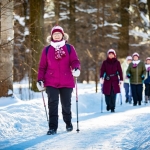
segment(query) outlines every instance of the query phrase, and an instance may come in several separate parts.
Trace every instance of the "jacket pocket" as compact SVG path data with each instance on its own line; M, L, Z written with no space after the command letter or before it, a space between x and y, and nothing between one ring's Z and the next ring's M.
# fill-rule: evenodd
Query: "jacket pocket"
M50 78L54 77L54 70L48 70L46 73L44 78L46 79L44 80L50 80Z
M68 71L64 71L63 70L62 75L61 82L62 80L63 84L68 85L72 84L74 80L73 77L72 73L71 72L71 71L66 70Z

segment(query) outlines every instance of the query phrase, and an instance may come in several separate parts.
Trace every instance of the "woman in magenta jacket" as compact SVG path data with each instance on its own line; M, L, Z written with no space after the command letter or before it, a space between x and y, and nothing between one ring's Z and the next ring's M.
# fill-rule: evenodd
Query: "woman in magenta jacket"
M46 87L46 91L48 95L49 118L49 129L47 133L48 135L55 134L57 133L58 123L58 112L59 94L62 107L62 111L63 119L66 124L66 130L68 131L72 131L73 127L71 121L71 97L73 89L75 86L75 84L73 76L78 77L80 74L80 63L74 47L70 44L68 49L66 42L68 39L68 35L64 32L62 27L58 26L54 26L51 31L51 36L48 37L48 41L50 42L50 45L48 49L45 47L42 52L38 71L38 79L37 86L39 90L40 91L44 89L44 87Z
M115 50L111 49L107 52L107 58L103 63L101 67L100 74L100 80L102 80L104 81L103 85L103 89L102 89L104 96L105 94L105 99L107 107L106 108L108 112L110 109L112 113L113 111L114 113L115 109L116 94L119 93L120 93L120 84L122 83L123 79L122 71L120 63L117 59Z

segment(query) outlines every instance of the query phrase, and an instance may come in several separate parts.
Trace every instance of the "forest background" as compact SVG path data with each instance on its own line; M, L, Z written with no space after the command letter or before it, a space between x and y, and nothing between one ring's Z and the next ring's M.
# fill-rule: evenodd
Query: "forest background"
M63 27L65 32L69 34L69 39L68 43L74 45L78 54L81 64L81 74L77 81L82 83L86 81L88 84L91 80L95 82L95 91L98 92L99 73L101 64L106 57L107 50L111 48L116 49L117 57L122 63L126 57L133 54L133 52L139 52L141 60L145 61L146 57L150 56L150 0L0 0L0 97L13 96L13 83L19 83L20 93L23 92L22 79L26 80L27 88L31 91L37 91L36 85L37 79L37 72L40 56L43 48L49 44L45 40L50 34L51 28L55 25L59 25ZM29 99L30 97L30 91L29 94Z

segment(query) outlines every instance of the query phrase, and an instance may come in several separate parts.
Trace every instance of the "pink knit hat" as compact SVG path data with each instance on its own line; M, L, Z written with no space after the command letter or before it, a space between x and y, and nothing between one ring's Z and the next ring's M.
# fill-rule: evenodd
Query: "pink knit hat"
M148 57L147 56L146 61L149 60L150 60L150 57Z
M116 58L116 53L114 49L109 49L107 53L108 56L110 53L113 53Z
M51 31L51 35L53 35L54 32L58 32L62 33L63 37L64 36L64 32L63 28L57 25L53 27Z
M136 51L134 54L133 52L132 58L135 56L139 57L139 55Z
M127 60L132 60L132 57L131 56L127 56L126 59Z

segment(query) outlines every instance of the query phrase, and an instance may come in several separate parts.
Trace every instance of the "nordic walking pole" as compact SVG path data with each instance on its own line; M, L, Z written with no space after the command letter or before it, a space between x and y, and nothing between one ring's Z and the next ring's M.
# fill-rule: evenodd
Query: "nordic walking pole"
M122 94L121 93L119 94L120 95L120 105L122 105ZM121 92L121 91L120 91Z
M101 104L101 113L103 113L103 95L102 93Z
M119 98L120 96L120 105L122 105L122 98L121 89L121 85L119 85L120 91Z
M49 122L47 113L46 104L45 103L43 91L41 91L42 93L43 102L45 109L46 117L47 119L48 125L49 127Z
M79 127L78 114L78 94L77 81L77 77L75 78L76 80L76 106L77 118L77 130L76 130L78 134L79 130L80 132Z
M102 93L101 98L101 113L103 113L103 91L102 90L103 84L101 84L101 95Z

